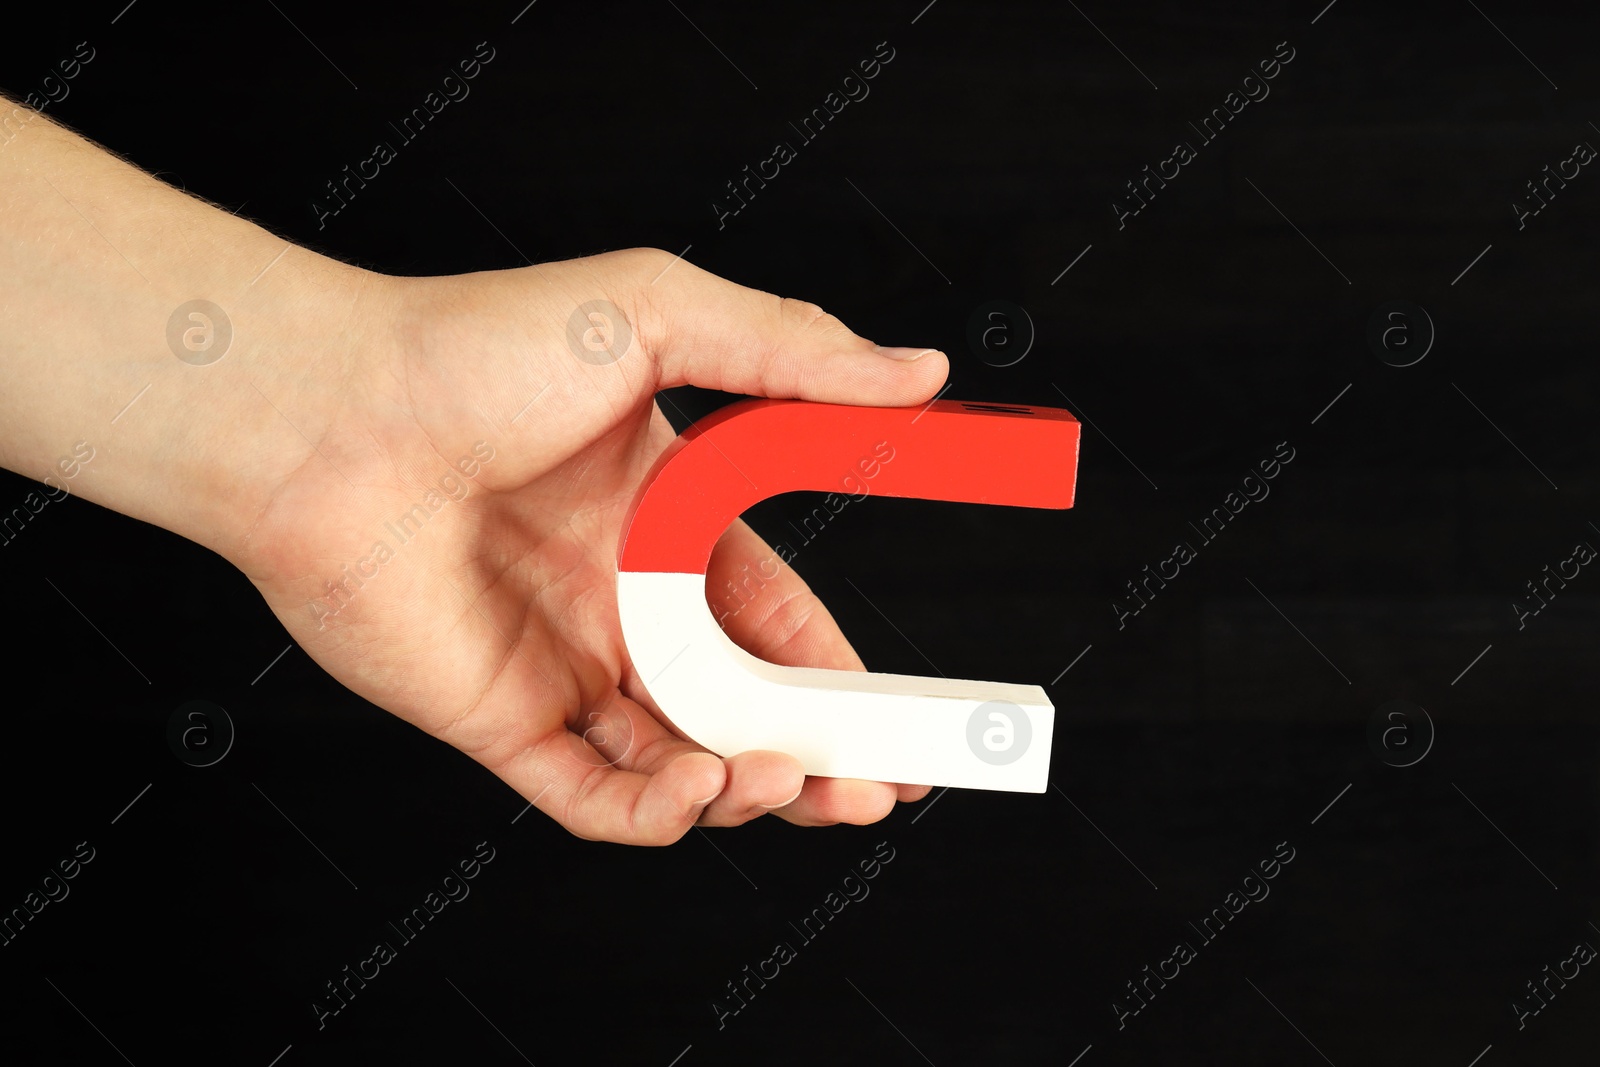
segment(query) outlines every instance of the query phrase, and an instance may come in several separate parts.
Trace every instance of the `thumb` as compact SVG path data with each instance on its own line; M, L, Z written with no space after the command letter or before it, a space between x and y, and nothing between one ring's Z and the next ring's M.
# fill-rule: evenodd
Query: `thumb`
M930 400L944 383L950 367L944 354L934 349L881 347L849 330L840 320L814 304L741 286L656 250L639 250L640 267L632 302L640 340L655 364L658 389L687 385L748 395L874 406L909 406Z

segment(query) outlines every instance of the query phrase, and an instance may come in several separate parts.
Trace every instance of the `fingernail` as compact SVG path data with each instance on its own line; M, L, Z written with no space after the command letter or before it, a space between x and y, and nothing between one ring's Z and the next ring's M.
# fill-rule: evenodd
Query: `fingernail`
M693 802L691 806L697 807L706 805L717 798L720 794L720 790L716 793L715 793L703 800Z
M787 806L797 800L803 790L803 785L788 800L774 805L757 805L757 807L766 810L773 810Z
M920 358L925 355L939 351L935 349L875 346L878 353L889 358L904 361L912 361Z

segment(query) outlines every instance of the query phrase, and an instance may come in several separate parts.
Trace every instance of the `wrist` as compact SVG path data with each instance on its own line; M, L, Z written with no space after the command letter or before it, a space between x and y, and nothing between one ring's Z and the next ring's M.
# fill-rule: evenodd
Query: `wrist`
M401 280L341 263L297 247L290 247L279 262L225 312L232 330L230 349L213 364L193 367L175 359L168 371L192 416L173 422L180 428L164 457L175 475L160 494L161 525L208 547L250 574L261 554L252 534L290 482L328 485L335 494L361 484L365 457L358 454L370 413L386 394Z

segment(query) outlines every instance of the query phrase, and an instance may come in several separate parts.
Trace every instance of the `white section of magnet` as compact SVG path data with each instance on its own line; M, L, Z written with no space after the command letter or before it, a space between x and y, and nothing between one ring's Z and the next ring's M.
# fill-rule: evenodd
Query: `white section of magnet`
M738 647L717 624L706 602L705 574L621 570L618 575L618 607L625 642L637 670L657 704L683 734L721 757L751 750L777 750L797 757L809 775L923 785L1041 793L1047 789L1055 710L1041 686L780 666L761 660Z

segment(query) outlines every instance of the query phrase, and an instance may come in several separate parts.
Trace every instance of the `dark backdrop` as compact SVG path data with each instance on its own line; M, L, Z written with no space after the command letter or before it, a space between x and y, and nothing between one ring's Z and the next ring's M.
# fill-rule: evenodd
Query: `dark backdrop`
M0 905L9 911L84 840L95 858L1 953L7 1062L480 1063L1359 1063L1592 1063L1600 982L1574 946L1597 945L1595 660L1600 580L1582 570L1534 617L1525 585L1600 539L1594 496L1593 241L1600 180L1582 167L1535 217L1526 183L1599 139L1592 21L1505 3L1104 4L577 4L416 5L353 13L295 0L225 6L114 0L5 15L3 87L27 94L84 40L95 50L49 113L170 181L334 255L392 273L447 273L652 244L741 283L818 302L873 339L949 351L953 398L1067 406L1085 422L1076 507L1052 513L875 499L843 511L796 559L873 669L1046 684L1059 711L1049 793L948 792L869 827L801 830L770 819L652 851L576 841L466 758L340 689L291 643L241 575L205 550L77 499L51 507L1 552L9 618ZM495 852L472 887L319 1031L310 1003L483 840ZM310 205L482 41L495 52L471 87L323 228ZM165 733L174 708L195 698L225 707L238 732L226 759L205 769L179 763ZM1295 457L1211 544L1189 529L1283 443ZM894 57L810 144L790 130L883 41ZM894 857L812 942L792 929L875 850ZM1210 144L1192 129L1263 61L1294 55ZM1183 539L1198 556L1121 628L1115 603ZM713 1002L782 940L798 955L721 1026ZM721 226L714 202L784 139L798 156ZM1114 202L1184 139L1196 156L1121 223ZM816 500L786 496L750 515L779 540ZM969 346L972 315L993 299L1014 304L987 343ZM1199 920L1257 895L1209 942ZM675 400L692 416L729 399L687 391ZM2 477L7 509L30 483Z

